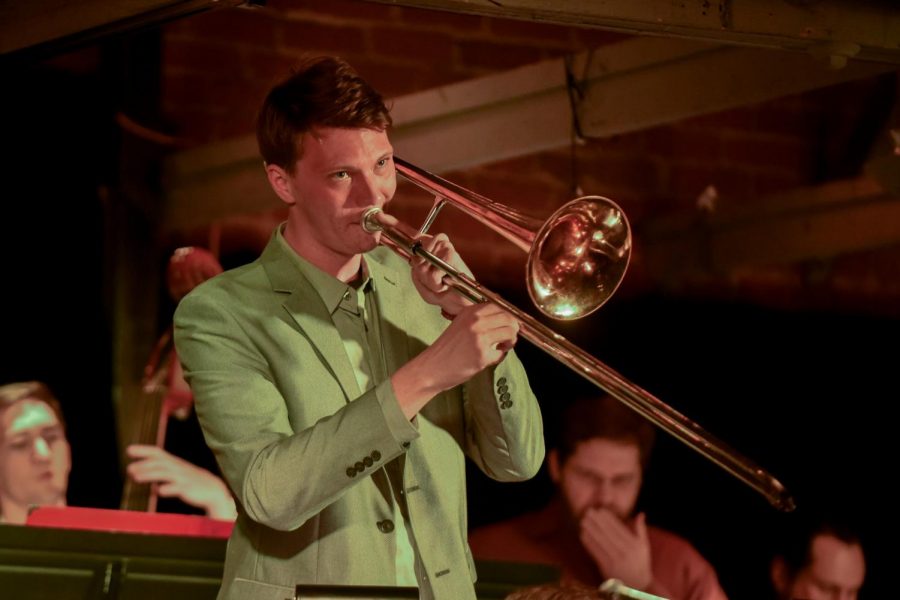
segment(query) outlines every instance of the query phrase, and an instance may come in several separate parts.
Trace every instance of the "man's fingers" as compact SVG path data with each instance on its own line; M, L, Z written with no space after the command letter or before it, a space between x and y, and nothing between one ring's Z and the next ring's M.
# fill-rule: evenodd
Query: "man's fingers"
M642 540L648 540L646 525L646 516L644 512L637 514L635 521L636 535Z
M608 540L601 531L583 525L580 529L579 537L583 545L589 550L591 555L602 564L608 564L613 558L613 549L610 545Z
M172 482L168 482L160 485L157 487L157 491L160 496L169 498L172 497L180 497L181 493L179 486Z
M618 543L623 544L633 543L636 539L636 534L629 524L624 521L614 513L608 511L604 511L604 515L606 526L609 530L611 535Z
M128 468L128 471L135 480L141 482L169 480L173 479L174 474L163 465L152 463L148 463L144 461L132 463Z
M159 456L163 451L158 447L153 445L139 444L131 444L125 449L128 456L135 458L144 458L154 456Z

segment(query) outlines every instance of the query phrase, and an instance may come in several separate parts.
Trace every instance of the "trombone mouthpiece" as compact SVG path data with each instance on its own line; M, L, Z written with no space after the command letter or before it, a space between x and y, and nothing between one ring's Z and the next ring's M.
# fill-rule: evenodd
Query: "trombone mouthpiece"
M382 226L378 220L377 215L382 213L382 209L378 207L374 206L366 210L363 214L361 220L361 226L366 232L374 234L382 230Z

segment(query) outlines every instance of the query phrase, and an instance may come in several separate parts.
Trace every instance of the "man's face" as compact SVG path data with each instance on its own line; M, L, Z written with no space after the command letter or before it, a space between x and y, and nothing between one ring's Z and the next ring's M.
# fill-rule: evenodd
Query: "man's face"
M623 520L631 518L642 482L642 473L638 446L632 443L602 438L594 438L578 444L574 452L563 465L559 465L555 453L551 460L551 475L561 490L572 516L579 521L588 508L601 508L609 510Z
M396 173L393 161L393 150L385 131L372 129L318 128L302 137L302 156L297 162L293 173L288 173L285 192L279 194L290 206L287 239L303 256L316 264L319 257L325 257L325 262L351 257L372 249L376 244L376 237L364 231L360 225L362 214L371 206L383 206L391 200L396 190Z
M44 402L25 399L0 412L0 502L6 503L11 502L23 507L31 505L54 505L64 501L71 464L70 449L61 424L51 407Z
M811 600L855 600L865 577L865 564L862 549L858 544L847 544L832 535L819 535L814 538L810 548L811 563L801 570L782 594L785 598Z

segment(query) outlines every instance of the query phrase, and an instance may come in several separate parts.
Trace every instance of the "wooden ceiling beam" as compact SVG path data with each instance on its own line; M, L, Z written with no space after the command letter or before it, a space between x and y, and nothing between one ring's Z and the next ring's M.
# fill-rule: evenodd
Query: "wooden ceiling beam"
M77 44L95 40L112 33L131 30L160 23L215 8L231 7L246 4L245 0L134 0L111 2L104 0L32 0L0 3L0 53L4 60L10 60L17 55L41 55L64 50Z
M582 0L403 0L368 0L373 2L493 17L597 28L631 34L645 34L782 50L809 51L833 56L839 62L849 57L900 64L900 7L892 0L818 0L814 2L787 2L783 0L690 0L682 2L667 0L605 0L601 2L586 2Z
M751 206L728 211L659 218L648 221L635 236L636 242L642 249L647 273L657 280L670 282L701 274L711 275L725 273L745 266L779 266L812 260L825 260L845 254L900 244L900 197L886 190L870 177L863 177L798 189L761 198Z

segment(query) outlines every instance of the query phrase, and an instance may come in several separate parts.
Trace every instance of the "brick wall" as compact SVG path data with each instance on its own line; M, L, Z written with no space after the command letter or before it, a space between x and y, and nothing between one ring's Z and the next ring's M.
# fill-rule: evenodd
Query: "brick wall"
M285 75L303 52L341 54L388 98L620 41L624 36L603 31L478 17L349 0L274 0L264 8L218 10L174 22L163 29L163 109L177 134L191 146L251 133L253 114L270 85ZM709 184L717 189L721 209L746 205L762 195L854 173L846 164L862 162L859 156L846 156L847 143L880 89L877 80L865 80L691 119L635 133L588 141L575 149L577 184L584 192L608 196L621 203L637 231L648 218L666 214L696 212L697 198ZM544 216L573 196L572 155L569 147L447 175L456 182L536 216ZM479 277L496 285L514 285L524 259L509 245L470 221L448 216L446 224ZM768 290L774 281L780 282L779 293L755 295L795 299L805 285L801 267L767 269L763 275L706 278L702 283L680 281L680 292L744 294L747 281L765 281L760 290ZM896 251L830 262L827 285L840 290L854 289L860 260L871 267L862 271L877 273L886 270L880 263L896 264ZM627 279L637 288L653 284L637 273ZM879 291L895 298L899 291L886 281ZM858 281L871 297L871 276Z
M164 108L183 136L199 143L248 133L254 111L271 84L284 77L302 54L337 54L348 60L385 96L392 97L530 63L622 39L614 33L490 19L349 0L269 1L264 8L219 10L176 21L164 28Z

